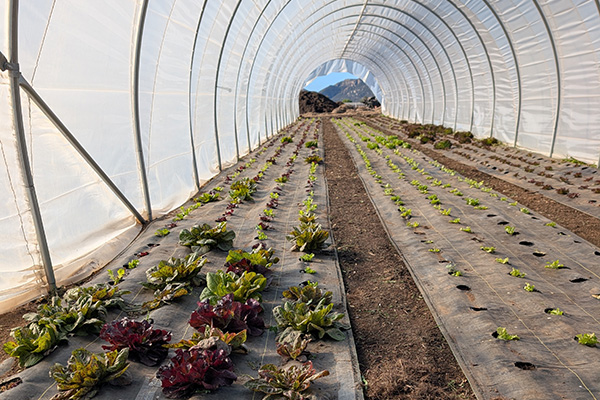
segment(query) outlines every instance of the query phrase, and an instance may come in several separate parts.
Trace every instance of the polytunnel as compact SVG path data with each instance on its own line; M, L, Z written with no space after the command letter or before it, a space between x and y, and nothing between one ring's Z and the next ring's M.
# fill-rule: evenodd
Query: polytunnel
M590 164L600 163L600 1L596 0L301 0L156 0L83 2L70 0L21 1L0 0L0 149L3 165L0 184L4 199L0 208L0 313L92 275L120 254L150 223L180 208L212 179L266 143L300 116L298 96L304 86L319 76L347 71L362 79L380 101L382 115L410 123L441 125L455 132L469 131L477 138L495 138L507 145L555 159L573 158Z

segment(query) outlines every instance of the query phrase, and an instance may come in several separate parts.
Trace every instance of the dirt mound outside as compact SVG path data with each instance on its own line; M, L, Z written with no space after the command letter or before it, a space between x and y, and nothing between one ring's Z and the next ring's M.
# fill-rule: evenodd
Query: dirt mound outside
M302 90L299 96L299 109L301 114L310 113L328 113L338 107L338 104L337 104L325 96L319 93Z

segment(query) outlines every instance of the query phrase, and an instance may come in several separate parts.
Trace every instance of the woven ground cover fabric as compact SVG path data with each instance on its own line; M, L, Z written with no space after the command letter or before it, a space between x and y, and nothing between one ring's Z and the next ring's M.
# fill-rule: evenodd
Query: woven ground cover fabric
M580 345L573 339L577 334L597 332L599 328L600 303L596 297L600 292L599 249L559 226L546 226L550 221L506 197L444 168L418 151L397 147L395 151L380 145L378 150L373 144L382 133L356 120L344 118L335 122L352 155L367 190L391 237L406 259L416 281L478 397L484 399L502 397L522 399L559 398L596 399L600 393L596 372L600 366L597 349ZM521 340L504 341L491 336L501 326ZM400 196L405 211L411 209L404 219L391 196ZM508 275L514 267L527 275L523 279ZM559 307L565 315L549 315L544 310ZM545 266L557 260L567 268L552 269ZM374 173L367 169L358 147L364 152ZM536 288L532 293L523 289L527 282ZM517 234L507 234L507 227L514 227ZM440 204L432 204L431 195L436 195ZM481 247L496 248L492 255ZM451 276L451 271L460 271L462 276ZM443 216L442 210L452 210Z
M268 237L263 243L268 247L272 247L280 261L272 267L274 277L270 287L263 292L263 317L267 326L277 326L272 314L273 307L283 304L282 290L309 280L319 282L319 287L333 292L334 311L346 313L345 296L335 251L331 248L317 254L309 266L317 272L313 275L302 273L306 263L298 259L303 253L290 251L292 244L284 238L298 222L298 211L303 208L302 201L306 199L310 164L305 163L304 158L315 151L322 156L322 149L313 150L298 145L302 137L308 140L321 140L320 124L315 120L300 120L238 163L224 171L207 184L203 193L222 186L221 200L204 204L176 223L167 236L158 238L153 232L171 224L177 213L152 223L128 249L106 267L115 270L133 259L139 259L138 268L129 270L119 287L132 293L124 297L132 303L141 304L153 298L152 291L141 287L140 282L146 281L145 270L171 257L183 257L190 253L189 249L178 244L179 231L205 222L213 227L227 209L229 185L237 179L254 177L281 148L275 164L269 166L259 181L252 200L243 201L227 219L227 229L235 232L234 248L249 251L254 244L258 243L256 227L273 191L280 186L279 203L269 229L265 231ZM312 361L317 371L328 370L331 374L313 383L310 390L320 398L346 400L363 399L352 333L347 329L344 341L321 340L310 342L307 349L313 356ZM0 399L49 399L57 393L56 385L48 375L49 367L58 362L64 365L74 348L83 347L95 352L102 351L101 346L106 343L95 336L69 338L69 346L61 346L38 364L20 373L23 384L0 395ZM250 377L256 377L258 368L266 363L281 364L281 358L276 352L275 339L276 333L267 329L260 337L248 337L247 345L249 354L231 354L238 381L231 386L220 388L212 394L197 394L192 398L253 399L259 395L241 385ZM187 323L196 307L203 285L191 293L149 313L156 327L173 332L172 343L189 338L194 330ZM147 367L139 363L131 362L132 385L122 387L102 386L95 399L162 399L161 383L155 376L158 367ZM321 166L316 169L317 180L312 188L320 222L325 230L329 230L327 210L327 189ZM223 268L227 253L214 249L204 256L209 260L200 273L214 272ZM294 170L287 183L281 184L274 180L290 169ZM88 284L107 281L106 273L102 272ZM283 146L280 140L281 136L290 136L293 142ZM109 321L126 315L112 312L109 316ZM290 159L297 148L299 152L295 161ZM172 349L163 365L175 354ZM144 319L147 314L140 314L135 319ZM225 179L238 173L234 180ZM190 202L182 207L187 208L194 203ZM347 315L343 321L348 322Z

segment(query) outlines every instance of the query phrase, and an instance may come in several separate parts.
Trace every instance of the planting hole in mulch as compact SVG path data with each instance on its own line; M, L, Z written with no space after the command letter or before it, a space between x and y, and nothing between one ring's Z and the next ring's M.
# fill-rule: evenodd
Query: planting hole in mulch
M16 377L8 380L4 382L0 383L0 393L7 391L19 385L23 382L21 378L20 377Z
M579 283L584 282L588 280L589 279L581 277L580 278L576 278L569 280L571 283Z
M596 251L593 253L597 256L600 256L600 251Z
M487 217L495 217L498 215L494 214L488 214Z
M536 368L537 367L533 364L528 362L515 362L514 366L515 365L518 368L524 370L535 370Z
M565 236L567 235L563 232L558 232L558 235Z
M575 243L579 244L583 242L576 240L574 240L574 244Z
M463 291L469 291L472 289L469 286L465 285L457 285L456 288Z
M487 311L487 308L483 307L470 307L470 309L477 312L482 311Z
M526 241L522 241L520 242L519 243L519 244L525 246L530 247L534 245L534 243L532 242Z
M498 225L507 225L510 223L506 221L501 221L496 224Z
M553 311L557 309L554 307L550 307L545 309L544 308L544 313L549 314Z
M532 254L537 257L543 257L547 254L544 252L538 251L534 251Z

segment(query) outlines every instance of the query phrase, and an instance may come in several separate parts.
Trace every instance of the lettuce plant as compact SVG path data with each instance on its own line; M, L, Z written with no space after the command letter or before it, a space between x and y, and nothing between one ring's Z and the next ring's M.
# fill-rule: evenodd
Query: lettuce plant
M211 305L208 299L198 303L198 307L192 314L189 321L190 325L197 330L200 330L207 326L220 329L226 332L240 332L247 329L249 335L254 336L260 336L266 328L263 319L259 315L263 310L259 302L254 299L249 299L243 304L234 300L233 294L231 293L218 300L215 305Z
M184 258L172 258L160 261L159 264L150 268L146 272L147 282L141 284L146 288L154 290L163 289L170 284L176 284L180 283L191 286L201 286L202 280L198 275L207 260L196 253L192 253Z
M308 285L303 287L294 286L290 287L282 293L283 296L293 302L300 303L306 303L308 306L315 307L319 304L324 305L328 305L332 300L332 292L330 291L324 292L316 286Z
M342 325L337 322L344 317L343 313L332 312L333 303L326 304L327 299L322 299L316 306L312 307L305 303L284 302L283 306L278 306L273 309L273 314L280 332L279 337L279 341L289 333L285 331L289 329L305 333L315 334L320 340L326 335L335 340L344 340L345 336L340 329Z
M496 331L496 335L495 336L499 339L506 341L516 340L520 340L519 336L510 334L507 332L506 328L502 327L498 327Z
M168 365L160 367L156 375L161 381L164 395L168 398L180 398L189 397L198 391L207 390L213 390L223 386L231 385L237 378L233 371L233 363L224 349L213 350L205 350L192 347L188 350L177 349L176 354L170 361Z
M62 297L54 297L49 304L40 305L37 312L25 314L23 318L28 321L27 326L13 329L10 335L15 339L4 344L3 348L6 353L12 357L18 358L20 366L29 367L37 363L53 351L58 343L66 339L68 335L85 335L89 333L98 333L106 317L108 308L119 307L124 309L124 302L121 295L127 292L119 291L117 287L106 284L100 284L88 287L79 287L68 290Z
M296 331L292 331L283 339L285 340L276 342L277 353L285 359L287 360L291 359L295 360L299 357L306 352L306 348L311 339L310 335L305 335L300 332Z
M248 178L244 178L231 183L229 194L232 199L237 199L241 201L248 200L252 200L252 195L256 190L256 182L252 179Z
M324 249L329 245L324 242L329 238L329 232L322 229L321 225L316 223L301 223L298 227L294 227L292 232L289 233L286 237L287 240L292 241L294 245L291 250L294 251L300 251L304 252Z
M129 358L148 366L154 366L158 365L167 357L168 349L162 346L166 344L171 340L171 333L160 329L154 329L152 326L152 320L144 320L140 322L126 318L123 318L104 325L100 333L100 338L110 343L110 345L102 345L103 349L108 350L120 350L125 348L129 348Z
M26 368L35 365L44 358L47 354L51 353L60 341L66 340L66 333L59 330L56 326L50 325L45 326L36 324L31 324L25 327L15 328L10 332L15 341L9 341L3 345L3 349L9 356L17 358L20 366Z
M142 304L142 308L149 310L153 310L162 306L170 304L174 299L187 295L190 291L188 285L184 283L177 283L173 284L168 284L162 289L157 289L154 293L154 298Z
M131 380L124 375L129 366L127 362L128 354L128 349L125 348L120 351L112 351L105 353L93 353L83 348L80 348L73 351L71 356L68 361L66 366L56 363L50 370L50 375L57 383L58 388L60 392L51 399L56 400L65 400L90 399L95 395L103 383L110 382L113 384L124 385L130 384Z
M205 204L211 202L218 201L220 196L220 193L211 191L211 192L201 194L201 195L193 199L196 203L203 203Z
M204 224L200 226L194 226L189 230L185 229L181 231L179 238L180 245L191 247L192 251L201 255L206 253L214 248L224 251L230 250L233 246L233 241L235 237L235 232L226 230L226 222L219 222L214 228L207 224Z
M299 400L311 398L304 395L304 393L316 379L329 375L329 371L325 370L317 373L313 366L311 360L299 366L293 365L286 368L282 367L278 367L272 364L263 365L259 370L257 379L251 379L243 385L253 391L266 393L262 400L288 399L291 400Z
M223 332L221 329L205 325L200 327L198 331L193 333L191 339L184 339L177 343L165 345L168 348L179 348L188 349L197 345L201 341L213 337L215 337L222 341L231 347L232 351L240 351L245 353L247 352L243 346L247 339L247 332L245 329L239 332Z
M266 278L261 274L253 272L244 272L239 276L232 272L227 273L219 269L216 273L207 273L206 279L207 281L207 286L202 292L200 296L200 300L208 299L213 305L224 296L231 293L235 296L233 300L243 302L250 298L256 299L260 301L262 300L261 292L266 288L267 282Z
M595 334L596 333L587 334L589 333L585 333L583 334L579 334L575 337L578 341L579 344L585 345L591 347L596 347L598 340Z

